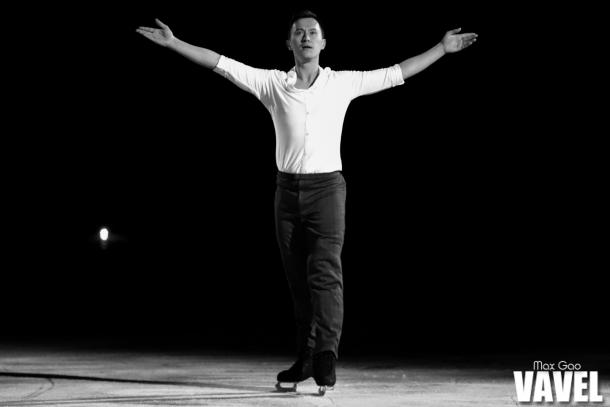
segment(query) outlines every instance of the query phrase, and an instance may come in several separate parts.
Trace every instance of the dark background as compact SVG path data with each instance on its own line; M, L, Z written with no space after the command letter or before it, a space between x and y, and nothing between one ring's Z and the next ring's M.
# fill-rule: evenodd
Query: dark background
M291 303L274 236L275 142L272 121L261 103L229 82L134 33L139 25L153 26L155 16L170 26L177 37L257 67L289 70L294 63L283 42L291 7L283 5L108 3L75 6L34 6L6 14L12 28L4 38L12 51L5 87L6 100L3 158L2 315L0 333L6 341L89 342L137 347L244 349L289 352L294 342ZM325 68L367 70L391 65L433 47L447 30L458 27L480 34L476 44L463 52L447 56L400 87L354 100L345 118L342 147L344 174L348 184L347 235L343 254L346 310L342 351L344 355L382 353L563 351L608 350L601 331L608 297L601 275L607 272L607 204L601 200L608 181L602 179L600 109L582 84L585 75L572 70L578 56L573 37L562 37L581 16L570 10L536 9L515 3L487 5L436 2L432 4L308 5L324 18L328 44L320 60ZM97 232L106 225L113 236L104 250L98 242Z

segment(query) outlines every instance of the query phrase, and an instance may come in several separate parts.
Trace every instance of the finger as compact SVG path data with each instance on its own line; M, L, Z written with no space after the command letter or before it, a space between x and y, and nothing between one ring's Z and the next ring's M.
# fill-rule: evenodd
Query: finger
M466 40L476 39L478 35L474 33L467 33L465 34L461 34L462 38Z
M151 40L155 40L154 35L154 34L149 32L140 30L136 30L136 32Z
M159 26L160 27L164 29L170 28L168 26L163 23L158 19L155 19L156 22Z
M474 40L470 40L472 41L464 41L462 44L462 49L463 49L470 46L471 45L476 41Z
M154 28L146 27L139 27L138 29L143 31L150 32L151 32L151 33L155 31L155 29Z
M447 32L447 34L452 35L459 33L461 30L461 28L458 28L451 30Z

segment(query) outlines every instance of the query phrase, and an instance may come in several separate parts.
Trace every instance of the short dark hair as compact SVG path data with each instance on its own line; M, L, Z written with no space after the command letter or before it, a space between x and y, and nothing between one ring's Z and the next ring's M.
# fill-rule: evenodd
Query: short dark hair
M312 18L316 20L320 26L322 37L325 38L325 31L323 27L322 23L316 13L312 12L312 11L307 9L303 9L298 11L292 15L288 26L287 37L289 40L291 36L291 30L294 23L300 19L305 18Z

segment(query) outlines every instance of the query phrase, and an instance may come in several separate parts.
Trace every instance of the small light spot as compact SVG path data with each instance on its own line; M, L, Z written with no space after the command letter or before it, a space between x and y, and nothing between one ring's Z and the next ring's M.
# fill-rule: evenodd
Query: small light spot
M105 228L100 229L99 235L101 240L104 241L106 241L108 238L109 237L109 233L108 229L104 227Z

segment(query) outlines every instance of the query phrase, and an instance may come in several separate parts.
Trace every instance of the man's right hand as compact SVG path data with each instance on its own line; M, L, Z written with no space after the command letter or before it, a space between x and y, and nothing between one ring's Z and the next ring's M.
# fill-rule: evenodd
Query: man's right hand
M140 27L135 31L137 32L155 43L168 48L189 59L194 62L207 68L212 69L219 63L220 55L215 52L205 48L192 45L185 42L175 37L168 26L163 23L159 20L155 19L156 23L161 28Z
M156 18L155 21L160 28L143 27L139 27L136 31L145 37L159 45L166 47L171 44L174 39L173 34L169 27Z

